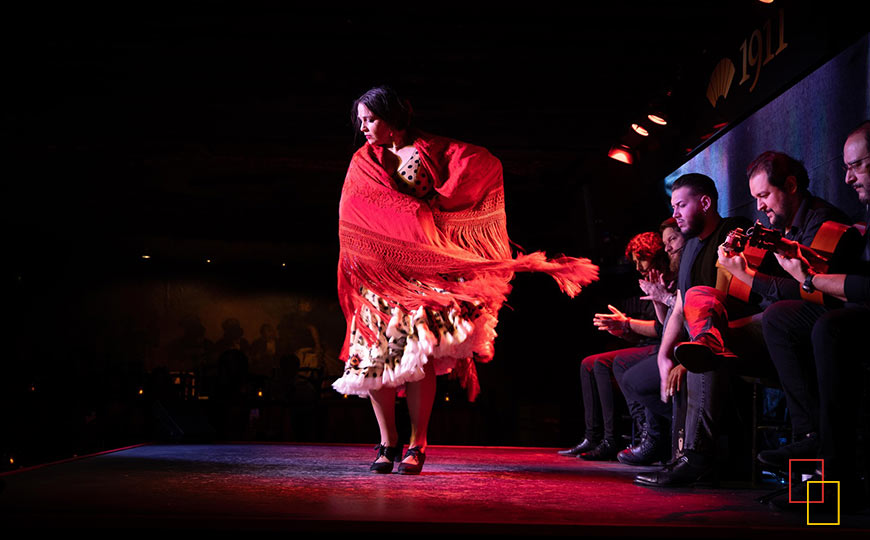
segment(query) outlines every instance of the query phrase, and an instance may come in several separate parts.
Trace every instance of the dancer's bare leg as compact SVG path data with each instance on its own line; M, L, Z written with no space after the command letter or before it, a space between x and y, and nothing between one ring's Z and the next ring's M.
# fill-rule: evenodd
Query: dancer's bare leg
M436 377L433 369L430 365L424 368L426 374L423 380L413 383L406 384L407 401L411 425L411 434L409 447L420 447L421 451L425 453L427 442L427 431L436 391ZM410 456L402 462L411 463L416 463L416 459Z
M398 435L395 418L395 410L396 388L382 387L381 389L369 391L370 399L379 427L381 439L380 444L387 446L395 446L398 442ZM385 456L381 456L376 462L387 462L390 460Z

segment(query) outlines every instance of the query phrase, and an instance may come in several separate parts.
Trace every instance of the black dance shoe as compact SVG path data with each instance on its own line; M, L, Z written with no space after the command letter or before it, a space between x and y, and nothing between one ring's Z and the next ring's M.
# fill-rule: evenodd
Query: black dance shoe
M403 459L407 459L409 457L414 457L417 463L407 463L403 461L399 464L398 471L401 474L414 475L418 475L421 473L426 455L421 451L420 447L412 447L407 450Z
M379 444L373 448L378 451L375 461L370 465L370 471L381 474L387 474L392 472L394 462L398 460L402 453L403 445L400 443L395 446L389 447ZM386 457L389 461L381 462L377 461L382 457Z
M560 455L571 457L576 457L581 454L592 450L600 444L601 440L591 440L585 437L582 442L570 449L556 451Z
M590 461L610 461L616 458L619 451L615 442L604 438L600 444L593 449L587 452L581 453L579 457L582 459Z

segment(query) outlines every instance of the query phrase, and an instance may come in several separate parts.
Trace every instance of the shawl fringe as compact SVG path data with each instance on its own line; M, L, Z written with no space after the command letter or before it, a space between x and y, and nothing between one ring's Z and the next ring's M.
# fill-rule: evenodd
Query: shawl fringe
M515 272L544 272L552 276L562 291L573 297L598 277L598 268L587 259L561 256L550 260L541 252L512 256L506 224L501 163L483 148L443 138L421 134L414 142L420 156L420 166L425 167L435 185L431 200L421 200L399 192L392 177L383 167L383 149L366 144L354 155L344 185L339 212L339 233L341 249L338 271L339 298L348 322L348 331L341 357L347 359L350 331L354 316L366 301L361 292L367 289L406 314L423 309L445 310L465 302L485 307L493 315L488 360L491 356L491 340L495 335L495 316L511 291L510 282ZM484 357L475 350L462 351L463 357L432 346L428 350L407 352L416 356L435 354L469 359L455 375L465 383L479 389L471 356ZM357 329L368 343L375 343L376 335L367 325L358 324ZM385 326L389 324L376 309L371 312ZM424 339L421 346L429 347Z

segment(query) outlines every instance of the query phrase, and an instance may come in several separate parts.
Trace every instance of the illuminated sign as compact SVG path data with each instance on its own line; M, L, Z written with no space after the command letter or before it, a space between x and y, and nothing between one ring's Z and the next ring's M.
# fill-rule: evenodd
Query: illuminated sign
M773 19L768 19L761 29L755 28L748 38L744 39L739 49L741 54L741 77L737 84L743 85L753 79L748 90L751 94L757 85L763 66L767 64L787 48L788 44L785 40L785 24L784 9L779 9L775 40ZM737 69L731 59L726 57L717 64L712 73L709 80L706 96L712 107L716 107L720 99L725 100L732 86ZM775 44L777 49L772 50Z

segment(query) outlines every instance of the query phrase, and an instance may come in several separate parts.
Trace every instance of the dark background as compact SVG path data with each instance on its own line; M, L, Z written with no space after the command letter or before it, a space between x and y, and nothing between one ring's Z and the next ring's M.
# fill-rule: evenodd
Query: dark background
M602 268L602 280L571 301L546 276L518 275L509 308L502 310L494 363L481 367L482 396L470 405L451 381L441 381L431 440L436 443L555 445L574 443L582 428L577 371L581 357L621 343L594 332L591 315L635 292L634 269L621 258L626 241L636 233L655 229L670 212L662 178L722 132L868 31L837 2L734 2L617 2L571 9L537 7L516 11L378 13L371 9L264 13L12 13L3 40L4 229L7 237L2 285L7 308L7 354L2 357L2 452L18 465L179 434L192 438L368 442L377 434L367 401L320 391L320 378L287 394L261 380L240 385L232 398L190 399L172 381L171 348L197 320L207 341L219 342L222 321L235 317L252 343L262 323L279 324L285 317L318 327L325 349L323 383L334 377L344 328L334 291L337 251L337 204L349 157L361 143L351 126L350 103L371 86L389 82L411 98L420 128L488 147L504 163L509 233L525 249L590 257ZM714 110L703 96L712 66L781 8L789 15L791 55L755 91ZM668 107L672 122L643 141L629 134L628 124L642 119L651 105ZM633 167L606 158L607 150L618 141L632 144L639 158ZM206 393L205 376L200 374L198 397ZM214 366L220 351L203 356Z

